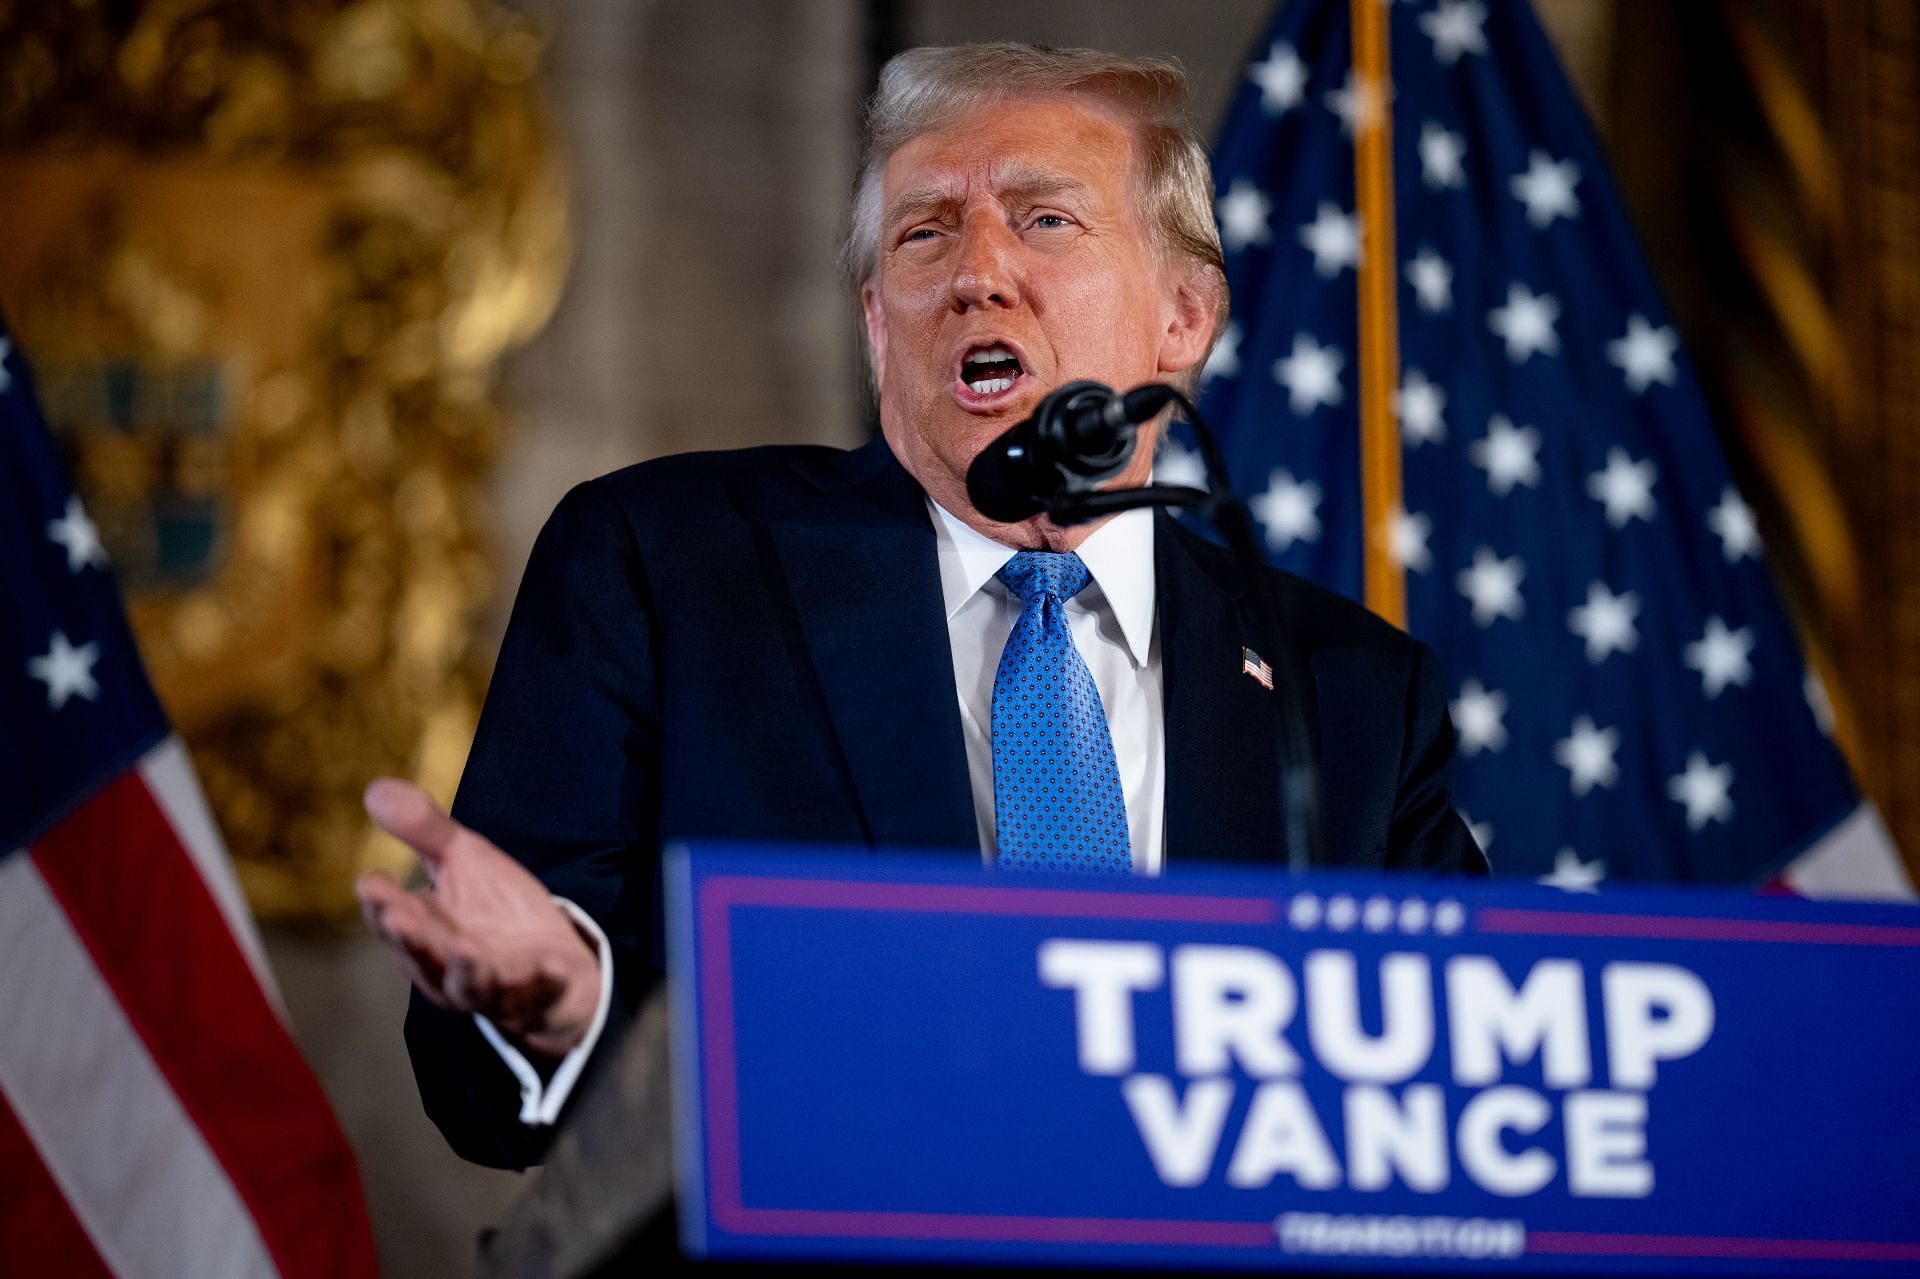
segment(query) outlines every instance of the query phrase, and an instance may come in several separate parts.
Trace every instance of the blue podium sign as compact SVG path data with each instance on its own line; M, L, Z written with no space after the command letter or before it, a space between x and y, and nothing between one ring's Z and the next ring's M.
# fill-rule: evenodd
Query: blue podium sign
M672 852L667 867L683 1244L694 1255L1374 1271L1508 1270L1517 1273L1920 1274L1920 909L1675 890L1567 894L1539 886L1413 878L1194 873L1155 881L994 873L952 861L711 844Z

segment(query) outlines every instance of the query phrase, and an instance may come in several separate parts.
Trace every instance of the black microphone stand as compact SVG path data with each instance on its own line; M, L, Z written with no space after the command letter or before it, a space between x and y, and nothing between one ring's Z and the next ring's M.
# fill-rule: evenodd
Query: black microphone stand
M1224 459L1209 427L1191 400L1175 388L1162 386L1167 402L1178 406L1193 424L1212 489L1150 484L1136 488L1067 491L1055 496L1045 509L1056 524L1066 526L1133 509L1160 506L1193 510L1205 516L1222 536L1249 591L1255 625L1272 669L1280 735L1278 779L1284 847L1289 868L1297 873L1319 864L1322 849L1317 772L1305 712L1310 703L1294 662L1288 660L1289 648L1269 582L1269 569L1254 522L1244 504L1232 491Z

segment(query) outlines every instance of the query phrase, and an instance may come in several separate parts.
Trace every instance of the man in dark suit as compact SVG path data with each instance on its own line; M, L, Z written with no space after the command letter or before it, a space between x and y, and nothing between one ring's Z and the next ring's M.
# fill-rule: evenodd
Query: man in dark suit
M976 453L1064 380L1191 380L1225 317L1225 299L1203 150L1176 122L1185 87L1171 63L1013 46L912 51L888 66L870 116L869 162L857 194L847 262L863 307L880 405L883 437L856 451L789 448L665 458L580 485L557 508L530 559L452 819L414 788L386 780L369 788L369 812L423 855L434 885L413 893L378 875L361 885L369 923L404 959L417 987L407 1033L426 1108L463 1156L507 1167L536 1161L581 1071L656 981L661 962L657 854L664 841L701 836L957 851L1006 866L1077 866L1152 874L1211 861L1280 861L1276 694L1242 670L1242 648L1257 646L1240 584L1224 554L1165 518L1139 513L1081 527L995 523L971 508L963 478ZM1476 870L1481 858L1446 797L1453 742L1437 668L1424 648L1349 602L1275 573L1287 648L1316 750L1329 866ZM1146 447L1116 484L1142 484L1152 462Z

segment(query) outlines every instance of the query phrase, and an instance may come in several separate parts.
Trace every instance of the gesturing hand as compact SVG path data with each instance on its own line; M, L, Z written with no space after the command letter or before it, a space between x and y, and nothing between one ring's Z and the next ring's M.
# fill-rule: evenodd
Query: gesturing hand
M355 886L368 927L399 955L417 989L438 1006L484 1015L497 1029L535 1053L561 1058L585 1037L597 1006L600 983L597 954L545 888L529 871L483 838L445 815L421 787L386 777L368 786L363 800L368 813L380 827L412 848L425 865L430 884L410 892L382 871L362 875Z

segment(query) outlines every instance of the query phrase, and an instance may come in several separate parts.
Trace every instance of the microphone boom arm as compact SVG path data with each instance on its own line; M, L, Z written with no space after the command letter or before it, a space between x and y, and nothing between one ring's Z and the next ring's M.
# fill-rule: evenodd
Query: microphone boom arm
M1048 515L1058 524L1069 525L1130 509L1164 506L1197 511L1205 515L1224 539L1249 592L1255 624L1272 667L1280 743L1278 778L1283 844L1289 869L1298 872L1319 864L1322 846L1317 768L1313 755L1308 716L1310 695L1292 661L1269 581L1269 567L1250 513L1231 488L1224 458L1206 422L1188 397L1173 388L1161 386L1168 401L1179 406L1193 426L1212 485L1211 491L1184 486L1151 484L1135 488L1064 491L1047 504Z

